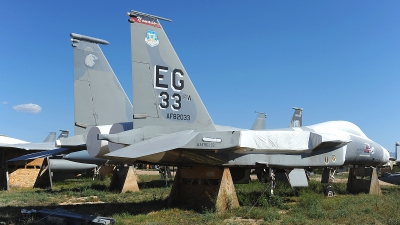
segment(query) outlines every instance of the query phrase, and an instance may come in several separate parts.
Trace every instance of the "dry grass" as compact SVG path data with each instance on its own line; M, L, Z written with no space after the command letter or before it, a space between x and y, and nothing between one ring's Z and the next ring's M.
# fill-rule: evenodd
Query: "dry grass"
M205 209L198 211L182 208L169 208L166 200L171 190L170 186L166 186L166 182L159 179L159 175L139 175L141 192L119 194L108 190L109 179L93 181L87 178L73 179L60 182L54 182L54 190L32 189L16 189L0 192L0 222L11 224L18 224L18 220L21 219L21 209L36 209L61 207L66 210L78 213L111 217L117 220L117 224L244 224L396 224L400 224L399 210L400 188L396 186L382 186L383 196L374 196L362 194L358 195L350 195L346 193L345 183L339 183L334 186L339 196L332 198L324 198L323 193L323 187L318 181L311 181L308 188L292 188L284 184L278 184L274 196L270 196L266 190L267 185L254 181L249 184L235 185L241 207L222 214L214 213L213 209ZM31 220L31 224L45 224L44 222ZM170 180L167 185L172 185Z

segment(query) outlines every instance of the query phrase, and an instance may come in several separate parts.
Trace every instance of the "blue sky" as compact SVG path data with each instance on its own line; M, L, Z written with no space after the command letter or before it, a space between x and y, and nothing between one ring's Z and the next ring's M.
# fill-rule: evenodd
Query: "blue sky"
M132 99L130 32L126 14L131 9L172 19L171 23L162 21L163 27L215 123L244 128L250 128L256 116L255 111L267 112L267 128L280 128L289 126L293 106L304 108L303 126L331 120L346 120L357 124L367 136L394 152L394 143L400 140L400 121L397 115L400 110L399 97L400 75L400 1L208 1L121 1L117 3L110 1L18 1L3 1L0 10L0 28L1 32L0 53L0 113L0 134L32 142L42 142L48 132L66 129L73 133L73 54L69 34L73 32L108 40L111 44L101 47L128 96ZM35 112L21 112L25 103Z

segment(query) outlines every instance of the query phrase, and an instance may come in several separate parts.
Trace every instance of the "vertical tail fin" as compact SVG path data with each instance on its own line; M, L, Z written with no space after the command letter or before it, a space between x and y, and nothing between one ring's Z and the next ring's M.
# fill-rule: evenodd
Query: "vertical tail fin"
M132 66L134 113L134 128L146 126L167 126L182 127L199 131L216 131L215 126L187 73L172 46L159 21L160 20L171 21L167 19L147 14L134 11L128 13L131 30Z
M48 136L45 138L43 142L54 142L56 139L56 132L49 132Z
M74 135L87 133L91 126L111 124L118 122L127 122L132 121L132 105L104 55L98 44L109 44L107 41L82 35L71 33L71 39L74 52L74 106L75 126Z
M65 138L67 138L69 135L69 131L67 130L60 130L61 132L57 139L58 140Z
M296 127L301 127L302 125L302 113L303 109L301 108L293 107L294 111L295 110L293 115L292 118L292 119L289 125L289 128Z
M259 113L258 114L255 121L254 122L251 128L251 130L265 130L266 128L266 117L267 117L266 113L258 112L255 113Z

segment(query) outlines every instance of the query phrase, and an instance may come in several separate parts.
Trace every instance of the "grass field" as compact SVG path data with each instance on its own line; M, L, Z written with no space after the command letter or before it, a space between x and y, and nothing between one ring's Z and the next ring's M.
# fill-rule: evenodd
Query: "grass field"
M385 224L400 224L400 186L381 186L383 195L379 196L362 194L356 195L351 195L346 192L346 183L337 183L333 185L337 196L332 198L326 198L323 194L323 186L317 181L311 180L308 188L292 188L288 185L278 183L273 197L269 195L268 184L263 184L257 181L246 184L235 185L237 194L241 207L224 213L216 213L211 209L205 208L199 211L181 208L168 208L167 198L171 190L172 181L166 182L159 179L159 175L139 175L139 181L140 192L122 194L108 191L110 180L109 178L94 181L89 178L71 179L54 183L53 190L37 189L14 189L0 192L0 224L19 224L28 222L24 224L47 224L43 221L37 221L33 219L29 221L21 221L21 209L34 209L39 210L44 208L53 209L58 207L72 212L116 218L118 224L144 224L148 225L167 224L293 224Z

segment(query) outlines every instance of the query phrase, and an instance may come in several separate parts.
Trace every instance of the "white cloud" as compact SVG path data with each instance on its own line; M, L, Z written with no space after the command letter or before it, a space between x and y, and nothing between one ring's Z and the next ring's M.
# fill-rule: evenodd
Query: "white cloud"
M3 101L2 104L8 104L8 102L7 101Z
M36 114L40 112L41 112L41 107L39 105L31 103L27 104L24 104L13 106L13 109L19 112L33 113Z

